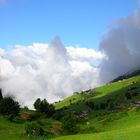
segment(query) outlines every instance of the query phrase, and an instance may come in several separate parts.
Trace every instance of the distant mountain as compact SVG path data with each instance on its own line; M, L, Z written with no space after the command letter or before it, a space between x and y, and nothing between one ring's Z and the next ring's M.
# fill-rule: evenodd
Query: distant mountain
M134 76L140 75L140 67L138 67L136 68L131 70L126 73L125 74L118 77L109 82L109 83L116 82L120 80L126 79L130 78Z

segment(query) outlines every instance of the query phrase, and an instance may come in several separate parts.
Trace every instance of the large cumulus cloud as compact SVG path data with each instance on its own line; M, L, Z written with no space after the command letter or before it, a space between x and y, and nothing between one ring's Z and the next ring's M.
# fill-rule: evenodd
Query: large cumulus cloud
M123 74L132 69L140 66L140 11L136 11L129 16L125 18L120 18L114 26L110 28L107 34L105 35L100 43L100 47L101 51L103 51L107 57L107 58L102 61L100 68L100 79L102 83L103 83L107 82L120 75Z
M13 49L9 51L4 50L0 49L0 86L3 90L5 95L8 94L13 94L22 105L26 105L31 107L36 98L40 97L41 98L46 98L50 102L56 101L64 98L73 94L73 92L84 90L95 87L98 83L99 68L95 67L91 61L89 61L89 57L92 57L92 61L97 61L103 59L103 54L97 51L90 49L83 48L65 47L60 41L59 37L55 37L53 41L49 44L43 44L35 43L30 46L22 46L18 45ZM77 51L86 51L86 53L82 55ZM93 56L92 54L93 51Z
M109 29L102 39L99 46L100 51L98 51L91 49L76 47L71 46L67 47L63 45L58 37L54 38L54 40L49 44L44 44L34 43L30 46L26 46L16 45L13 49L9 51L0 49L0 86L3 90L5 95L8 94L12 94L19 100L22 105L26 105L31 107L36 98L46 98L50 102L62 99L73 94L74 92L89 89L101 84L108 82L114 78L120 75L125 73L133 68L140 67L140 11L138 10L133 13L129 16L125 18L120 18L114 26Z

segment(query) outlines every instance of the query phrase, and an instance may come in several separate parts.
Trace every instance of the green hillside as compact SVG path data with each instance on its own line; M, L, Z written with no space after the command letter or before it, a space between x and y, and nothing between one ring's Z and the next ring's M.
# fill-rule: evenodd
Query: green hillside
M67 98L62 101L55 104L56 109L58 109L69 106L70 107L71 107L74 105L76 105L76 103L80 102L80 104L86 102L86 101L99 102L104 100L105 102L108 99L115 98L116 102L122 102L120 101L127 102L131 102L126 100L123 97L126 92L132 87L137 87L138 89L136 90L139 90L140 86L140 76L136 76L129 79L120 81L113 83L108 84L101 87L96 88L91 90L90 93L86 94L86 92L76 93L70 97ZM132 100L136 100L140 98L136 97L136 98ZM70 106L70 102L71 104L71 106Z
M66 108L66 112L70 111L89 110L88 117L88 119L81 123L79 123L79 125L81 129L80 135L68 136L57 138L55 139L58 140L77 140L75 139L82 140L94 140L92 139L99 140L112 140L139 139L140 135L139 133L140 131L140 114L139 107L136 105L132 103L137 102L140 100L140 76L136 76L129 79L120 81L113 83L108 84L98 88L93 89L90 93L87 94L82 92L74 95L56 104L55 105L56 108L64 107ZM86 104L89 103L93 103L94 105L90 107ZM97 109L98 106L102 106L102 108ZM127 96L130 95L127 93L130 93L131 97ZM89 133L91 134L86 134Z
M60 140L94 140L92 139L99 140L133 140L131 139L139 140L140 134L140 103L139 105L140 97L140 76L136 76L129 79L123 80L116 82L107 84L101 87L96 88L91 90L79 93L75 93L75 94L55 104L54 105L56 109L56 113L51 118L47 118L46 116L37 114L37 119L32 120L40 123L46 131L50 131L56 134L51 137L46 136L45 138L41 137L33 137L25 135L25 124L32 121L27 121L22 119L22 115L27 112L35 116L34 111L27 110L25 109L21 109L20 116L12 122L8 121L5 117L0 116L0 139L7 140L45 140L49 139ZM61 126L62 120L63 117L69 114L74 114L77 119L77 124L79 128L78 134L74 135L68 135L64 136Z
M104 124L100 122L97 123L96 121L91 121L91 124L95 126L100 124L103 130L102 132L86 134L76 135L66 136L54 139L57 140L94 140L92 139L99 140L131 140L136 139L134 140L139 140L140 136L140 117L140 112L135 111L137 110L131 110L133 111L128 111L125 115L120 117L115 120L109 121L109 120ZM106 119L109 117L105 116L104 115L104 119Z

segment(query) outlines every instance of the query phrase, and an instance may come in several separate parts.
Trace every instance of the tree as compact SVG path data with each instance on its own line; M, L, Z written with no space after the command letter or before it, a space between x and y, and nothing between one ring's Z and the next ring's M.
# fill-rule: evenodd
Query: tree
M40 111L47 114L49 110L49 104L46 99L45 99L41 101L40 107Z
M53 105L48 103L46 99L45 99L41 101L39 97L35 102L34 104L34 108L38 111L42 113L44 113L49 117L53 115L55 111L54 106Z
M11 97L5 97L1 100L0 105L0 114L1 114L8 117L9 120L12 121L14 117L18 115L20 110L20 106L18 102L14 101Z
M38 111L40 111L41 99L39 97L34 103L34 108Z
M0 89L0 100L3 99L2 93L2 89Z
M49 104L49 108L48 115L51 116L55 113L55 109L53 105L51 104Z

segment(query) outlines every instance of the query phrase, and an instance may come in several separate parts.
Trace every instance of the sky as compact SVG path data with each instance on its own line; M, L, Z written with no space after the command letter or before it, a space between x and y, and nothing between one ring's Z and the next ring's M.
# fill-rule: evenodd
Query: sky
M133 11L139 7L138 0L0 0L0 48L9 48L12 46L17 44L28 45L32 44L34 42L47 43L51 41L53 37L57 35L61 37L65 45L74 45L82 47L90 48L94 48L98 49L99 42L104 34L113 23L118 17L125 17L129 15Z
M2 88L4 96L12 95L19 101L22 106L26 105L30 108L33 108L33 102L38 98L44 99L45 98L51 103L57 101L62 100L76 92L79 92L100 86L125 73L140 66L140 10L139 8L140 4L139 0L35 0L0 0L0 88Z

